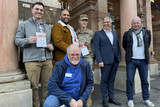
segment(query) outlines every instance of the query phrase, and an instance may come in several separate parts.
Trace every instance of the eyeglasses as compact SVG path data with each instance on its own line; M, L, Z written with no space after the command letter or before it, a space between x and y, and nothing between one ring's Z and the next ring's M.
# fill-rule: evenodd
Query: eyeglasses
M68 56L75 57L73 56L79 57L81 55L79 54L71 54Z

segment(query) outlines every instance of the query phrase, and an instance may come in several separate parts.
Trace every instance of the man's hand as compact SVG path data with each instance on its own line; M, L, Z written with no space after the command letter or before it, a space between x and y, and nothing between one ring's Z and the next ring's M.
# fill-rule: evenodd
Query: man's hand
M98 67L104 67L104 63L102 62L101 61L98 65L100 66Z
M77 107L83 107L83 101L80 99L77 101L78 105Z
M76 100L72 99L71 98L70 104L69 102L70 107L78 107L78 104Z
M32 43L36 43L37 37L33 36L30 36L29 38L29 42Z
M45 47L47 48L51 51L53 51L53 46L50 44L49 44Z

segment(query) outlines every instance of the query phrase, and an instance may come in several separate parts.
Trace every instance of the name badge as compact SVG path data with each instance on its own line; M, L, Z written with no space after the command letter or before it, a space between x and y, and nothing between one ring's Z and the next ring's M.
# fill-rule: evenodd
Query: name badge
M65 77L72 77L72 73L65 73Z

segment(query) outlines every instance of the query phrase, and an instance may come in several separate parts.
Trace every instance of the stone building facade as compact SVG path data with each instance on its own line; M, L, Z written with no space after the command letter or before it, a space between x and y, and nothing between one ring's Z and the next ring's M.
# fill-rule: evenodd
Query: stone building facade
M19 56L19 51L17 51L17 47L15 47L14 42L14 38L18 23L27 19L31 16L30 11L32 2L39 1L43 2L45 5L45 15L44 19L46 20L47 24L52 25L56 23L59 18L60 9L66 7L70 9L71 17L70 23L76 30L80 27L78 25L79 15L83 13L87 14L89 18L89 22L88 27L95 32L102 29L102 18L108 15L112 16L113 22L113 29L117 31L119 39L121 44L123 33L130 28L131 24L131 18L137 15L142 19L142 24L152 32L152 41L150 49L150 56L151 58L149 66L150 75L154 75L158 73L158 62L160 62L160 46L159 48L160 40L160 16L159 12L160 12L150 0L18 0L0 0L0 4L1 8L0 13L0 55L1 55L0 62L0 105L1 106L5 105L15 107L30 107L27 105L32 105L32 92L30 88L30 84L28 80L25 80L25 74L21 71L19 69L18 63L19 59L18 54ZM116 79L115 84L115 88L125 91L125 81L126 77L124 57L124 51L121 45L122 59L118 70ZM140 85L140 81L137 73L136 75L135 80L135 92L141 92ZM100 73L98 67L96 67L95 72L95 80L98 85L100 78ZM159 7L160 5L159 0L154 0Z

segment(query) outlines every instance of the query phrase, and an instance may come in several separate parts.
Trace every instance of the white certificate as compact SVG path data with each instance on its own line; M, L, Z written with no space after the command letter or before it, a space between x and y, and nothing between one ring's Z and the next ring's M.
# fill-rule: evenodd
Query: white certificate
M46 33L44 33L36 32L37 41L36 42L36 46L39 47L46 47Z
M86 45L86 44L81 47L82 56L88 55L89 53L89 51Z

